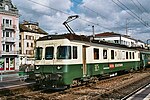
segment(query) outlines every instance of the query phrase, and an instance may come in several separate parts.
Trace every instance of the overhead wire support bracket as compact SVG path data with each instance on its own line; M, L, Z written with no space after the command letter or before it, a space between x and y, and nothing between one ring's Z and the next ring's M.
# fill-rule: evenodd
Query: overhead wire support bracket
M71 34L75 34L73 30L69 25L68 23L78 18L80 16L76 15L71 15L73 16L69 16L67 20L64 22L63 23L63 24Z

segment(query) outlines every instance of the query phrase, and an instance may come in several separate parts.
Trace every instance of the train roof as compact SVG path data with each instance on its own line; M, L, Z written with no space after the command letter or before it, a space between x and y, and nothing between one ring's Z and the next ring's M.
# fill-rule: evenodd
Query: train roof
M90 38L87 36L81 35L71 34L69 33L67 34L54 35L50 35L39 38L37 41L51 40L62 39L76 40L83 41L90 42Z
M149 51L141 48L133 47L129 47L125 45L118 44L106 42L107 41L102 41L91 39L91 37L83 35L79 35L73 34L67 33L69 34L52 35L50 35L39 38L37 41L43 41L50 40L63 39L67 39L71 41L76 40L84 42L94 43L99 44L110 46L120 47L124 48L133 49L141 51Z

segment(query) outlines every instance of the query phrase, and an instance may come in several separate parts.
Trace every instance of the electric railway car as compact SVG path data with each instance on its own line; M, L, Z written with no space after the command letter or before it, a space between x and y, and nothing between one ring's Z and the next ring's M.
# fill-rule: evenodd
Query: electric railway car
M114 44L104 43L99 42L101 41L92 40L89 38L85 36L81 36L73 34L64 34L60 35L51 35L43 37L37 40L36 45L35 67L34 72L36 76L36 79L38 83L49 87L56 88L70 86L76 85L81 83L85 81L93 80L105 75L114 75L119 72L124 71L128 71L137 70L148 65L150 62L149 63L150 57L150 53L143 51L142 52L136 49L132 49L128 47Z

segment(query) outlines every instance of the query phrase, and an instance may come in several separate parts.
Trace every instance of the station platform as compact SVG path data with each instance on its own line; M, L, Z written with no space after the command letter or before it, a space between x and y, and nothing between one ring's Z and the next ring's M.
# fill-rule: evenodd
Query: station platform
M148 85L144 88L139 91L135 94L126 100L150 100L150 84Z

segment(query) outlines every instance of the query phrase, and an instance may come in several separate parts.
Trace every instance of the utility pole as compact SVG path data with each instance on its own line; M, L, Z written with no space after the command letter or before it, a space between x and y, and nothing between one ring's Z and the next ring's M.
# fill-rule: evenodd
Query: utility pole
M128 23L128 18L126 18L126 35L128 35L128 27L129 21Z
M93 40L95 38L95 34L94 25L92 25L93 36Z
M92 35L94 41L95 36L95 32L94 25L92 25L92 32L93 34L92 33L93 37ZM91 26L91 25L87 25L90 26Z
M149 47L148 46L149 46L148 42L150 39L147 39L147 46L147 47L149 51Z

